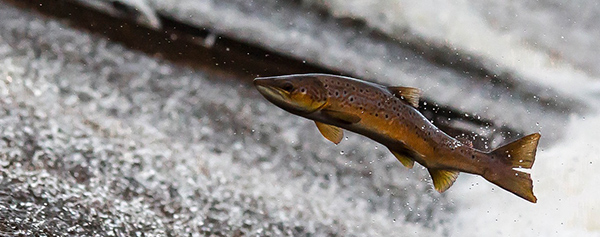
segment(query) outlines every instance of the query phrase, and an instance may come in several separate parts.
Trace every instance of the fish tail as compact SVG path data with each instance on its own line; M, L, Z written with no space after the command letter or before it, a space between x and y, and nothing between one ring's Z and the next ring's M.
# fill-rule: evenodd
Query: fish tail
M531 202L535 203L537 200L533 193L533 183L529 173L515 170L512 168L524 168L528 169L532 167L534 162L539 139L541 135L538 133L534 133L496 149L487 154L493 159L499 159L507 166L501 167L495 167L495 169L491 169L483 175L484 178L500 187L521 197Z

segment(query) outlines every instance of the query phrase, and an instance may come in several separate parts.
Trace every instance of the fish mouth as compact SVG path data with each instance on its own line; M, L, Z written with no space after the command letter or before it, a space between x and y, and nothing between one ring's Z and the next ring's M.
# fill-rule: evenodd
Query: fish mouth
M272 85L273 83L273 77L265 77L263 78L256 78L253 82L258 91L269 101L285 109L290 109L295 107L294 104L289 101L289 97L288 93L281 89L276 86Z
M303 106L296 103L290 98L290 93L282 89L275 85L275 78L282 78L280 77L265 77L263 78L256 78L253 82L258 91L269 101L279 107L291 113L298 114L304 114L309 113L314 111L308 110Z
M286 101L285 97L284 96L281 91L276 88L270 86L260 85L256 85L257 90L266 98L270 101L274 100L277 101Z
M270 84L272 83L271 78L256 78L253 82L258 91L266 98L269 100L286 101L286 97L281 89L278 88Z

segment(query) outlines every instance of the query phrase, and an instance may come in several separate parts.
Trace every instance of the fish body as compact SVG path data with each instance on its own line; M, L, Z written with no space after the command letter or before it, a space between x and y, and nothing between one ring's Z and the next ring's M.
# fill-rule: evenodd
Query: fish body
M269 101L289 112L315 121L318 129L327 139L337 144L343 139L343 129L363 135L386 146L403 165L411 169L415 161L427 168L431 175L435 189L440 192L447 190L454 182L460 172L480 175L489 181L531 202L537 202L532 190L532 182L528 173L516 170L512 168L532 168L540 135L536 133L529 135L490 152L478 150L448 135L436 127L417 110L420 90L408 87L389 87L374 83L347 77L322 74L301 74L274 77L258 78L253 81L259 92Z

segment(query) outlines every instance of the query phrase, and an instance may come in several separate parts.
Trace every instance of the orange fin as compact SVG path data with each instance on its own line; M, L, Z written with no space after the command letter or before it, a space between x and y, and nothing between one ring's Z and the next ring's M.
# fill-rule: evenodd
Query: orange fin
M493 175L484 176L485 179L514 194L533 203L537 203L537 199L533 193L533 181L532 181L529 173L524 172L511 169L506 170L508 171L502 172L498 172Z
M432 178L433 183L436 190L441 193L447 190L454 183L457 178L459 174L459 171L450 170L436 169L428 169L430 174Z
M406 167L409 169L412 169L414 166L414 160L412 159L408 156L404 154L393 151L391 151L394 156Z
M538 133L534 133L519 139L513 142L498 148L489 154L495 158L496 158L505 160L511 164L512 168L531 168L534 162L539 139L542 136Z
M328 140L336 144L340 143L340 142L343 138L343 131L341 128L331 125L330 125L315 121L315 123L318 129L323 136Z
M362 120L359 116L355 115L342 111L324 109L320 112L327 116L333 119L335 119L345 123L354 124L352 123L357 123Z
M398 98L399 98L404 101L416 108L418 108L420 96L421 96L421 90L417 88L407 87L387 87L388 90Z
M533 182L531 179L530 174L520 171L514 170L511 168L531 168L533 165L539 139L542 136L538 133L534 133L503 146L487 154L495 159L502 159L508 166L503 168L501 167L486 174L483 177L487 180L512 193L533 203L537 202L537 199L533 193Z

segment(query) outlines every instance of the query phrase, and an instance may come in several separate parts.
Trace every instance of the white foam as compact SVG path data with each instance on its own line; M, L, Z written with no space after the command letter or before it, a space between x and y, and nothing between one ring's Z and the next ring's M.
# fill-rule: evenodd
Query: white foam
M568 121L553 121L561 124L565 123L567 133L560 142L545 150L539 149L534 167L531 171L538 203L533 204L499 188L480 177L463 174L448 193L457 203L458 208L450 232L452 236L600 236L600 175L596 173L600 168L600 114L591 118L573 117ZM382 1L378 4L365 4L359 9L355 0L345 4L330 0L337 15L347 15L365 19L371 25L393 34L394 27L406 27L431 40L442 42L454 48L490 59L500 67L515 71L529 79L589 102L594 107L592 100L598 100L598 80L575 67L569 61L559 60L551 56L551 50L563 45L550 45L550 50L531 47L519 32L499 31L494 28L474 5L468 1L456 1L450 2L431 0L421 1L417 3L400 0ZM385 17L376 17L379 13Z
M431 41L437 42L470 54L480 56L491 60L496 65L487 65L505 70L516 71L528 79L533 80L542 85L546 85L564 93L581 98L583 94L589 93L587 85L598 80L586 72L576 67L567 58L559 59L552 55L556 49L565 47L561 44L568 44L568 41L548 45L549 49L543 49L535 46L536 42L527 41L523 33L512 31L504 31L496 29L481 12L477 5L465 0L455 1L426 0L422 1L391 0L368 3L358 0L327 0L327 5L334 15L365 19L367 23L388 33L400 37L407 32L401 29L407 29ZM542 17L555 17L549 13L537 13ZM594 41L594 34L590 33L587 41ZM586 35L579 35L578 39L585 40ZM584 93L571 93L577 91ZM567 54L570 52L561 52Z
M570 121L564 139L550 149L539 150L532 171L532 177L534 181L534 192L538 198L538 204L531 204L505 191L500 189L478 177L468 177L456 184L450 195L454 197L461 207L458 211L452 232L457 236L600 236L600 197L600 176L597 172L600 168L600 146L598 142L600 138L600 115L592 118L573 117Z

